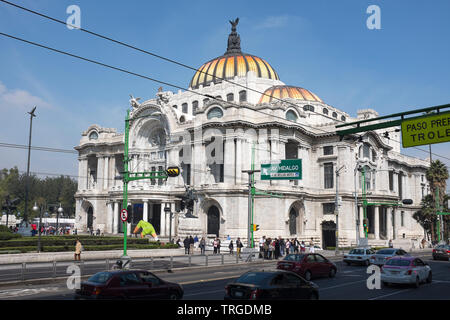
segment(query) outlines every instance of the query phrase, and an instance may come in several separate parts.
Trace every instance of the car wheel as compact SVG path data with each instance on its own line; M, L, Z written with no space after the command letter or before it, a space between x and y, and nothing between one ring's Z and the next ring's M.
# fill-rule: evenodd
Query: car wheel
M420 280L419 277L416 277L416 282L415 280L414 286L415 288L419 288L420 284Z
M311 279L311 272L310 271L306 271L305 274L305 279L308 281L312 280Z
M177 293L173 292L169 294L169 300L177 300L179 299L179 295Z
M331 278L335 277L336 273L336 270L333 268L331 268L329 273L329 277Z
M432 272L430 271L428 276L426 280L427 283L431 283L432 281Z

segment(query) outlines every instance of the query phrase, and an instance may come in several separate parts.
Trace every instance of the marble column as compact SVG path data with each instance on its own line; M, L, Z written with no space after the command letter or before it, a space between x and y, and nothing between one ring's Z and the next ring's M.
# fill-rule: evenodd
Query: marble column
M236 175L235 168L235 147L234 138L232 135L231 137L227 137L225 138L224 159L224 182L227 184L235 184L235 173Z
M109 185L110 181L109 179L111 178L109 172L109 162L110 158L109 157L105 157L104 160L105 161L104 166L104 182L103 187L106 191L107 190Z
M397 231L398 225L397 221L398 221L397 217L397 213L395 209L396 208L392 208L391 210L392 224L392 239L396 239L397 237Z
M241 137L236 137L235 142L235 184L240 186L243 182L244 183L242 178L243 176L242 170L247 170L251 168L244 168L242 163L243 159L242 151L243 141Z
M112 155L110 158L110 166L109 164L110 170L110 176L109 174L111 181L110 179L109 185L112 186L116 186L116 176L120 175L118 174L120 173L116 172L116 166L115 155Z
M114 204L114 210L112 219L113 229L113 234L118 234L118 230L119 216L119 202L115 201Z
M375 206L374 209L374 231L375 239L378 240L379 240L379 226L380 210L380 206Z
M103 189L104 177L104 159L105 159L103 155L98 155L97 160L97 179L96 190L100 191Z
M258 143L256 147L256 154L257 156L255 162L255 169L260 169L261 165L262 164L266 164L270 162L270 157L268 139L268 134L267 129L261 129L259 130L258 139ZM270 180L259 180L261 181L257 181L266 188L270 184ZM260 176L260 173L256 174L255 173L255 181L258 180L256 176Z
M112 202L108 202L107 205L107 209L106 224L105 233L112 233L112 229L113 225L112 223L113 215L113 204Z
M148 200L145 199L141 201L143 201L143 219L144 221L148 221Z

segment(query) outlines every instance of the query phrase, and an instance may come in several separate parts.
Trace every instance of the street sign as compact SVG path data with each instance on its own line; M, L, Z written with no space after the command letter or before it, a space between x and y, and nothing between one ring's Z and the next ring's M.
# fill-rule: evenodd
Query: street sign
M450 142L450 112L444 112L446 113L441 113L430 116L426 116L410 120L404 120L401 124L402 138L403 148L422 145L446 142Z
M127 221L128 215L128 213L126 209L122 209L121 212L121 213L120 217L123 222Z
M168 177L176 177L180 174L180 170L179 167L175 166L171 167L170 167L166 169L166 174L167 172Z
M276 162L268 164L261 164L261 180L302 180L302 159L290 159L288 160L280 160L280 162Z

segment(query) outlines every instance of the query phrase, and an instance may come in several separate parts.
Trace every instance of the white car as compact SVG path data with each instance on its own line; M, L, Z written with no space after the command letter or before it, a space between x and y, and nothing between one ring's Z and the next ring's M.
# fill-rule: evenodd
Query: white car
M372 249L368 248L354 248L356 249L352 249L349 253L344 255L343 261L348 265L353 264L351 263L362 264L368 266L370 263L370 259L375 253L376 252Z
M432 283L432 274L431 267L426 263L420 259L415 257L408 256L398 257L389 258L381 269L381 281L386 286L392 283L401 284L413 284L417 288L423 282Z

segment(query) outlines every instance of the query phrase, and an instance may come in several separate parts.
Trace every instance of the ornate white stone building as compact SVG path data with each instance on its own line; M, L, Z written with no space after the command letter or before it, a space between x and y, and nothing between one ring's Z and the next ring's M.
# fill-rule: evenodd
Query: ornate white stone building
M131 172L158 171L172 165L182 167L182 176L165 180L140 180L129 184L129 204L133 212L128 231L141 219L152 222L160 238L168 237L170 222L164 208L169 205L173 213L179 211L180 201L177 197L185 192L185 184L194 187L200 199L195 205L194 217L186 217L183 211L173 215L171 235L178 237L189 235L214 235L247 238L248 216L248 174L241 171L251 169L253 144L255 151L255 169L260 169L260 164L285 159L302 159L303 179L295 181L261 181L259 174L255 175L256 189L281 194L281 199L258 195L255 199L254 223L260 225L260 230L255 232L256 239L262 236L298 238L305 240L313 239L324 246L334 246L336 219L334 208L337 182L341 199L339 210L339 244L343 246L354 244L359 223L359 233L362 238L361 173L355 170L358 166L364 166L367 172L366 183L369 203L379 203L368 207L369 239L372 244L385 244L389 239L422 238L424 231L412 217L428 189L425 173L428 162L400 154L400 133L390 132L389 137L373 131L341 140L335 133L337 124L378 116L377 112L370 109L362 110L354 117L326 103L313 93L303 88L284 84L270 64L259 57L241 52L239 36L234 26L228 40L228 48L225 54L203 64L194 75L187 91L170 92L159 89L155 98L140 103L132 97L131 101L129 152L131 159L129 166ZM117 234L122 232L122 223L119 217L123 198L122 181L115 178L123 171L124 135L113 129L92 125L82 135L80 143L75 149L79 152L79 181L76 196L76 226L80 232L89 228L100 229L106 233ZM395 202L408 198L414 201L413 205L396 207L381 205L385 201ZM337 180L334 172L345 164ZM355 206L355 188L359 195Z

